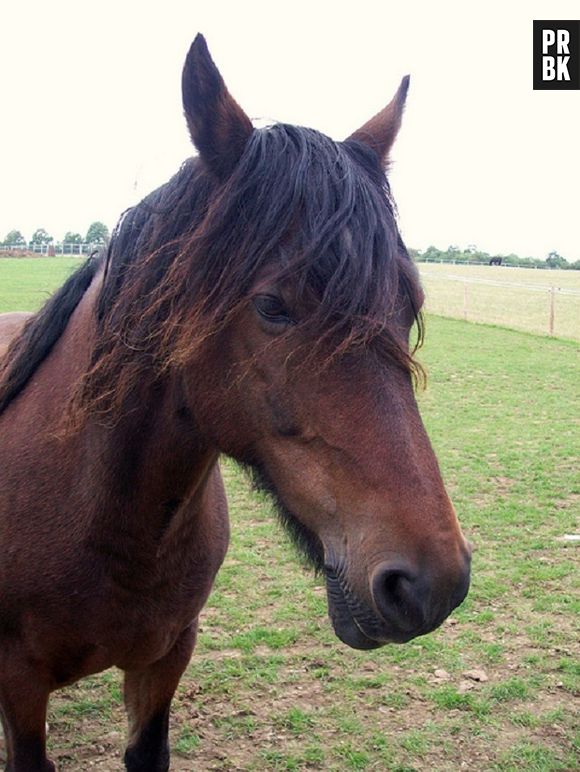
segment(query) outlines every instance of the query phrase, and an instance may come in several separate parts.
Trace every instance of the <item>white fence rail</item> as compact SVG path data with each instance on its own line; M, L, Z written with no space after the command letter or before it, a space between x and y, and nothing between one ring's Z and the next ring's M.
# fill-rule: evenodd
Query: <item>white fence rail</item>
M49 244L31 243L27 244L5 245L0 245L0 254L10 252L31 253L43 255L87 255L95 250L100 248L103 244L85 242L79 243L64 242L64 243Z
M545 275L534 272L535 281L518 280L524 268L519 274L503 272L498 275L494 269L488 269L493 276L485 277L459 272L455 273L444 270L434 270L428 265L420 264L419 268L426 295L426 311L439 315L514 328L552 336L580 339L580 278L577 271L546 272L546 282L541 282ZM549 283L553 275L554 283Z
M494 265L501 268L516 269L521 268L543 270L561 270L560 268L546 264L537 264L530 261L529 262L524 259L519 263L515 264L502 261L501 263L493 263L489 260L485 261L477 260L479 261L454 259L427 258L420 256L415 259L418 264L443 265L476 266L490 266Z

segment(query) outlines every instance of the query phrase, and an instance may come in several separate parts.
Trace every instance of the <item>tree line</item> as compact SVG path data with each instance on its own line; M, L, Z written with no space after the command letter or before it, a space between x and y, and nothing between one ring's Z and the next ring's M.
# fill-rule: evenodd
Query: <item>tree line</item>
M551 251L545 259L527 257L523 258L515 254L501 255L493 255L478 249L473 244L464 249L451 245L445 250L440 250L433 246L429 246L426 250L409 249L410 257L419 262L472 263L490 264L492 260L502 265L522 267L534 267L544 269L567 269L580 270L580 260L570 262L556 251Z
M430 245L426 250L409 249L410 256L418 262L477 263L489 264L491 260L500 261L502 265L525 267L569 269L580 270L580 260L570 262L556 251L551 251L545 259L528 257L524 258L514 254L502 255L494 255L478 249L475 245L470 245L464 249L451 245L446 250L442 250ZM96 245L106 243L109 237L109 231L106 225L99 221L95 221L89 227L85 236L77 232L68 231L60 243L73 244L87 243ZM48 245L54 243L53 237L43 228L38 228L28 243L19 230L11 230L1 242L0 246L7 246L24 247L35 244Z
M106 225L99 221L95 221L89 227L85 236L77 232L67 231L60 243L75 244L87 243L94 244L105 244L109 237L109 231ZM55 240L44 228L38 228L33 233L30 241L27 241L19 230L10 230L0 245L8 247L12 246L19 247L23 247L34 244L47 245L53 244Z

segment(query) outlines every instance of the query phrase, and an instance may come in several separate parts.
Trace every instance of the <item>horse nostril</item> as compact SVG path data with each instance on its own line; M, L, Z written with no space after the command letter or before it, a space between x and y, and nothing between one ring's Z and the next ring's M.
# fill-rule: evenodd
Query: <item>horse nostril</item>
M404 629L412 629L422 625L425 619L423 604L420 598L419 588L414 573L409 569L401 565L396 566L382 565L374 573L372 584L372 596L379 612L385 619Z
M403 570L391 569L386 571L382 579L382 587L383 591L386 591L387 595L395 597L403 580L409 580L409 576Z

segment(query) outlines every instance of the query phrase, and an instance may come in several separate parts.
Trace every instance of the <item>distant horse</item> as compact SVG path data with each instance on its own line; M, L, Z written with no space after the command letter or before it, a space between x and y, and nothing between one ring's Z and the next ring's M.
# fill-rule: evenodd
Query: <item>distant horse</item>
M273 494L292 537L327 580L329 614L338 637L352 647L366 650L433 631L464 598L469 584L469 555L415 402L412 376L420 373L407 341L423 301L417 273L400 238L383 169L400 125L408 83L405 78L391 104L341 144L313 130L283 124L256 130L227 90L200 35L187 55L182 80L185 115L199 157L187 161L173 178L122 217L103 256L87 261L15 338L2 362L0 380L0 698L10 772L53 771L45 752L45 717L50 691L115 665L125 672L124 697L131 725L125 763L128 771L169 769L168 731L170 702L195 645L197 620L228 547L228 515L217 457L224 452L250 468L257 482Z
M502 257L492 257L489 261L489 266L498 265L496 266L501 266L502 264Z

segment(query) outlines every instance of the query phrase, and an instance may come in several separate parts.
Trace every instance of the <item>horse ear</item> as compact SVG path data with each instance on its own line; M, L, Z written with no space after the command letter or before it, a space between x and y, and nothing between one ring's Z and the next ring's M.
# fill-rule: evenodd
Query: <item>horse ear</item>
M403 78L395 95L389 104L380 112L372 118L348 138L367 145L375 151L384 167L388 164L390 151L400 129L410 78L409 74Z
M182 95L184 110L191 138L204 163L221 180L227 179L240 158L246 143L253 130L251 121L229 93L220 74L211 57L204 37L199 33L192 44L185 61L182 76Z

